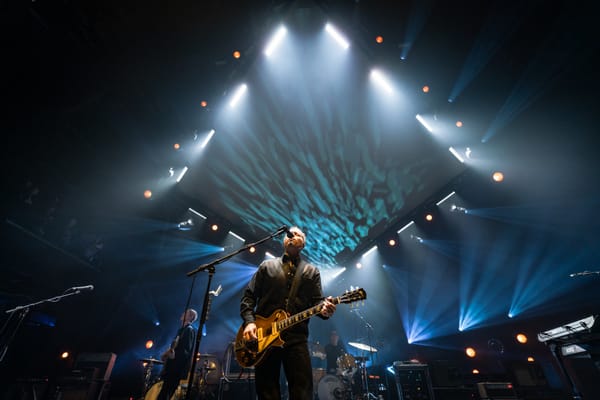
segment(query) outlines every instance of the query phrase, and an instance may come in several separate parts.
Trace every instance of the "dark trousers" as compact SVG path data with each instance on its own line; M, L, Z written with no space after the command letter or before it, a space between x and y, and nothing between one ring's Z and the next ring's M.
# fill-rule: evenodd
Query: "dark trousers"
M256 389L259 400L281 400L280 379L280 373L282 364L288 384L289 400L312 400L313 396L312 368L310 357L306 341L281 348L275 348L271 349L262 363L255 367Z

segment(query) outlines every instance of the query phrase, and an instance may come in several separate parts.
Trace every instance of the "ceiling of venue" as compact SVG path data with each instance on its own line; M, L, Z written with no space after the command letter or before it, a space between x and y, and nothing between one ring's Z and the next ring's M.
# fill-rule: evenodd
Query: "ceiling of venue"
M345 340L364 342L380 349L375 365L426 355L429 349L461 350L468 341L509 340L518 328L530 334L598 312L600 218L595 214L600 204L597 113L600 86L598 28L591 11L570 2L409 1L391 5L384 1L125 1L58 2L38 0L2 16L7 37L15 37L18 45L7 55L5 161L0 299L3 311L52 297L73 286L94 285L94 291L35 306L8 351L3 369L30 340L47 339L45 343L25 350L23 369L13 369L11 377L44 376L58 363L58 351L118 353L114 391L129 394L131 378L140 374L138 359L157 355L169 342L188 298L200 310L209 275L204 271L189 277L187 272L272 235L254 254L245 251L218 265L210 288L223 287L223 294L214 300L200 351L222 355L238 329L240 292L267 251L277 257L282 251L279 227L297 225L307 233L306 257L321 268L325 294L336 295L351 287L365 287L369 297L357 312L341 305L332 321L313 321L312 341L325 341L334 326ZM270 54L265 47L281 25L287 30ZM346 49L324 28L329 22L350 44ZM493 172L502 172L504 181L494 182ZM143 348L147 339L155 341L155 349ZM530 349L548 353L542 345Z

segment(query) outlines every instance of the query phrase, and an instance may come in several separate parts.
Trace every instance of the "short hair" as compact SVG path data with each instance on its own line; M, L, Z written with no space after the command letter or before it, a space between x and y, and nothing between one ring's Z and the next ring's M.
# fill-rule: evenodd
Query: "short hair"
M186 311L189 312L193 314L193 319L189 322L191 323L195 322L198 317L198 314L196 310L190 308Z

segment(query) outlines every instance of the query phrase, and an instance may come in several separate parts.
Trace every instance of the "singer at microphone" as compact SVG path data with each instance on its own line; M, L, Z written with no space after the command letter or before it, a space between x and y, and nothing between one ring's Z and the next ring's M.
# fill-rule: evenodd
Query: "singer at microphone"
M279 229L287 234L285 235L289 238L293 238L294 236L294 234L292 233L287 225L285 225L283 226Z

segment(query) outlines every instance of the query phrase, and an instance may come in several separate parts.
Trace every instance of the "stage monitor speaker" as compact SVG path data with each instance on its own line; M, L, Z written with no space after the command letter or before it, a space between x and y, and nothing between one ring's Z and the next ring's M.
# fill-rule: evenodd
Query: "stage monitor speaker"
M224 377L221 380L218 393L218 400L257 400L256 391L254 379L228 379Z
M96 368L99 374L95 379L101 379L99 380L109 381L117 356L113 353L80 353L75 361L74 368L76 370L88 370Z
M480 400L510 400L517 399L517 395L514 387L512 383L506 382L478 382L477 387Z
M405 363L398 361L393 363L395 375L396 386L399 400L434 400L434 395L429 372L428 365L422 364Z

